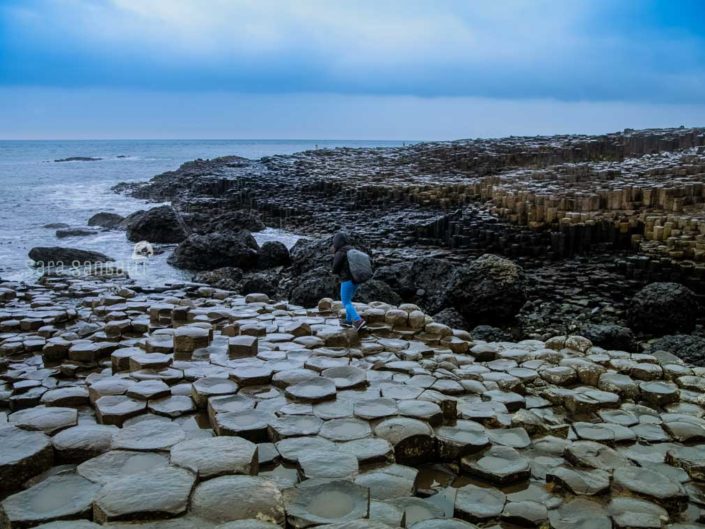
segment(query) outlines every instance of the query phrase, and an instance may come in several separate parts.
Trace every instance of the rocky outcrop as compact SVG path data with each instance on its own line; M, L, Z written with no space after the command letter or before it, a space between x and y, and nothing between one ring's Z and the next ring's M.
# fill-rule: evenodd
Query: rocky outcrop
M686 362L699 366L705 366L705 337L690 335L666 335L648 344L648 352L666 351L676 356Z
M698 300L690 289L678 283L662 282L648 285L635 294L631 301L628 312L628 321L634 330L647 335L660 335L682 331L689 332L693 330L699 309Z
M113 261L113 259L101 253L97 252L72 248L58 247L33 247L29 253L29 257L38 264L48 265L53 263L54 266L71 266L75 263L80 265L106 262Z
M319 268L310 271L299 277L295 285L290 291L288 297L289 301L295 304L303 306L311 305L311 303L316 303L323 298L334 298L338 297L338 281L330 272L328 268Z
M614 324L587 324L582 327L580 334L590 340L593 344L607 349L614 350L635 351L637 346L636 338L632 330L626 327Z
M160 206L134 215L130 217L126 225L127 235L128 240L133 242L146 241L153 243L178 243L184 240L187 235L180 223L172 206Z
M125 219L123 216L115 213L107 212L99 212L94 215L88 219L87 224L90 226L94 226L111 229L118 228Z
M381 267L375 271L374 278L388 284L405 301L417 304L431 313L438 312L449 304L448 295L449 284L453 271L453 266L448 262L442 259L427 257L418 258L399 262L392 265Z
M290 265L290 257L288 248L282 243L278 241L267 241L262 244L259 250L259 253L257 266L261 269L266 269Z
M372 279L359 286L354 298L354 301L358 301L368 303L374 301L379 301L395 305L400 305L403 301L401 297L387 284L381 281L374 279Z
M174 266L181 268L198 271L205 270L213 270L224 267L235 267L245 270L254 268L257 264L259 247L256 241L249 231L243 230L235 232L217 232L204 235L192 234L177 247L167 261Z
M516 315L526 300L526 284L523 269L510 260L494 255L487 254L466 265L456 269L449 286L448 296L452 304L463 316L469 324L495 324L508 322Z

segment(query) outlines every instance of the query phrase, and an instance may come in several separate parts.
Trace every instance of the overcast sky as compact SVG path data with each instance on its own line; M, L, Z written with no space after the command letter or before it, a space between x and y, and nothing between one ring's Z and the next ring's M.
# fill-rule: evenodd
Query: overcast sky
M695 0L227 0L0 0L0 138L245 138L436 139L573 132L607 132L629 127L705 125L705 2Z

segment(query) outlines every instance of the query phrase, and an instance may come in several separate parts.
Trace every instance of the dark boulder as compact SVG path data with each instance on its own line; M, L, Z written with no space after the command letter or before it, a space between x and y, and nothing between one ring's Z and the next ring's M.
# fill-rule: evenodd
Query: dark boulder
M451 307L448 307L436 313L432 317L435 322L443 324L455 329L467 329L467 324L462 315L455 309Z
M48 265L52 262L54 266L71 266L75 263L83 265L84 264L101 263L115 260L101 253L92 251L61 247L34 247L29 252L28 256L38 264Z
M384 282L400 295L403 300L417 304L429 313L438 312L448 305L447 293L448 289L448 283L452 276L453 270L453 265L442 259L427 257L423 257L410 261L405 261L382 267L376 270L374 278Z
M496 324L511 321L526 301L526 279L522 268L510 260L491 254L485 254L469 264L455 270L449 286L448 295L452 304L463 316L469 324Z
M133 242L143 241L143 240L154 243L178 243L186 239L186 234L179 221L174 210L171 206L160 206L132 216L127 225L127 239Z
M213 270L224 267L236 267L245 270L254 268L257 264L258 254L258 246L256 241L249 231L243 230L235 232L218 232L204 235L192 234L178 246L168 260L169 264L181 268L200 271L205 270Z
M698 366L705 366L705 338L700 336L688 335L666 335L650 343L647 352L652 353L659 351L666 351L675 355L685 362Z
M265 272L259 272L246 274L241 281L238 287L238 292L242 295L246 295L252 293L262 293L266 294L271 298L277 297L280 278L278 274L272 271Z
M274 268L280 266L287 266L290 262L290 258L289 251L285 245L278 241L267 241L260 246L257 268L264 269Z
M354 300L366 303L377 301L388 303L392 305L400 305L403 301L401 297L386 283L382 281L374 279L372 279L361 285L356 293Z
M499 328L487 325L478 325L469 332L473 340L482 340L488 342L496 342L511 341L512 337L509 333Z
M205 283L214 287L226 290L237 290L239 283L243 276L243 273L241 269L233 267L224 267L213 270L200 272L194 276L193 281L200 283Z
M655 336L683 332L687 333L694 329L699 308L696 296L689 288L677 283L659 282L647 285L634 295L629 306L627 316L630 327L636 331L645 334Z
M294 304L306 307L315 307L321 298L328 297L337 298L338 283L337 279L333 276L327 268L319 268L310 271L298 278L296 285L290 290L289 297L289 301Z
M104 212L100 212L90 217L87 223L90 226L94 226L106 228L118 228L125 219L126 218L116 213Z
M635 352L637 344L634 334L630 328L614 324L594 324L590 323L583 326L578 333L588 339L595 345L610 350L617 350Z
M50 223L43 225L43 228L50 229L56 229L69 228L70 226L69 224L65 223L58 222L56 223Z

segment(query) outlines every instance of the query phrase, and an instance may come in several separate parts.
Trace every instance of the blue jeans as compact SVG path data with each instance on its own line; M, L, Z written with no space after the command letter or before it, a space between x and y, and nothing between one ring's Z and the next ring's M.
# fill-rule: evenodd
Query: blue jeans
M351 280L341 282L341 299L346 311L346 320L349 322L354 322L360 320L361 318L353 306L352 299L359 286Z

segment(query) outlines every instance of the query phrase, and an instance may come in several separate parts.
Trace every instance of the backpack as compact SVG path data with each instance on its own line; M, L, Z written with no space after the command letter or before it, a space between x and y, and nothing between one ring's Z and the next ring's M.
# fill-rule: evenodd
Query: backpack
M354 282L360 284L370 280L373 274L372 264L369 255L356 249L349 249L346 254L351 275Z

